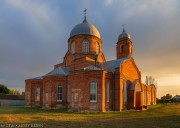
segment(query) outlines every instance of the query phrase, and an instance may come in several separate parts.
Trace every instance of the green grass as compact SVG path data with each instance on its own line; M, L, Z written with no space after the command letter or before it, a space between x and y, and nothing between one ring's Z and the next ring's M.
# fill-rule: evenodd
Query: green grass
M164 104L159 104L154 106L150 106L148 110L146 111L137 111L133 110L120 112L116 112L96 113L69 113L64 110L60 109L56 110L44 110L40 108L29 108L10 106L12 107L0 107L0 128L2 124L10 124L8 123L15 124L43 124L43 127L52 128L65 128L63 127L70 128L84 128L82 127L89 128L134 128L180 128L180 104L170 104L162 105Z

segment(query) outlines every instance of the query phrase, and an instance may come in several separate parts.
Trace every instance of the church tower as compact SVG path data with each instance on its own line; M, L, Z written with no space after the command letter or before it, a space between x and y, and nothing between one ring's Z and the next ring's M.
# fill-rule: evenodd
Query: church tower
M132 43L130 39L130 34L126 33L125 29L123 27L123 31L119 36L118 41L116 47L116 55L117 59L124 58L128 56L128 55L133 56L133 47Z
M63 64L67 67L75 69L78 68L88 66L93 64L95 65L99 63L104 62L106 61L104 55L102 51L102 42L99 30L92 24L88 22L86 16L86 12L87 10L85 8L84 13L84 18L83 22L76 25L71 31L70 36L68 40L68 50L64 58L64 60Z

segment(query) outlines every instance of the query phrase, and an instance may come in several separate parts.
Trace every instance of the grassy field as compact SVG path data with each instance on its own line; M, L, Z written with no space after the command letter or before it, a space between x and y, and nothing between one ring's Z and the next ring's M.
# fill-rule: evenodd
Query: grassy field
M43 110L40 108L35 108L13 107L0 107L0 128L10 126L10 125L15 127L15 124L22 126L22 124L27 126L34 125L34 127L37 125L42 126L46 128L81 128L85 127L86 128L141 128L180 128L180 104L168 104L164 105L160 104L158 105L149 107L149 110L145 111L137 111L133 110L120 112L116 112L96 113L68 113L63 110Z

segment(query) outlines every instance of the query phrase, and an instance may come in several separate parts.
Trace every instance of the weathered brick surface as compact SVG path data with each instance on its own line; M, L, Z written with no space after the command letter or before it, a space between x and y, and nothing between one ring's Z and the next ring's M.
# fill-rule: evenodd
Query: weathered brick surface
M67 67L72 65L74 64L74 60L75 60L79 58L86 57L90 58L94 60L95 59L96 51L96 44L100 45L99 46L99 50L100 52L97 59L97 62L104 62L105 60L105 58L102 52L102 41L98 38L93 36L85 35L76 35L78 36L71 37L68 41L68 50L64 58L64 63ZM84 40L88 40L89 42L89 52L87 53L82 52L82 47L83 47L82 45ZM72 42L75 42L75 52L73 55L71 52L71 46Z
M71 111L101 111L116 110L120 111L128 109L140 109L147 108L147 105L156 104L156 86L149 86L141 83L141 76L140 72L135 63L132 57L126 60L116 68L114 73L108 72L104 70L84 70L83 67L92 65L96 66L98 63L106 61L102 51L102 41L98 38L93 36L85 35L76 35L78 36L71 37L68 41L68 49L65 55L62 63L54 65L54 69L55 68L62 66L70 68L70 74L67 76L44 76L42 80L35 80L31 79L24 81L26 82L25 91L25 106L40 106L44 108L53 108L51 109L60 108L66 108ZM126 38L123 38L118 41L116 49L116 53L117 59L133 55L132 47L132 43L130 39ZM90 83L94 80L97 84L97 102L90 102ZM89 40L89 53L82 53L82 44L83 40ZM62 101L57 101L57 87L58 85L62 86ZM40 101L36 101L35 94L36 87L40 87ZM97 57L97 61L95 63L96 45L98 43L100 47L100 52ZM71 52L71 44L74 40L75 44L75 52L73 55ZM107 92L106 84L109 83L109 102L105 99L107 99L106 90ZM123 53L120 49L123 44Z
M42 106L43 100L42 101L43 91L42 93L43 88L42 84L42 80L26 80L25 95L25 105L30 106ZM36 91L36 87L37 88L39 87L40 89L40 101L36 101L36 97L35 99L36 93L35 95Z
M129 55L133 55L133 46L131 40L127 38L123 38L121 39L117 42L116 49L116 55L117 59L127 57ZM123 50L122 48L123 45Z
M70 83L70 110L90 110L101 111L105 111L105 71L95 71L83 70L79 70L71 73L69 77ZM93 80L94 81L97 83L97 102L90 102L90 84Z
M43 95L44 93L43 98L43 107L48 108L57 108L61 107L62 108L66 108L67 106L67 77L57 76L46 76L43 80ZM58 102L57 99L57 89L58 85L62 86L62 102ZM48 99L46 95L48 94Z

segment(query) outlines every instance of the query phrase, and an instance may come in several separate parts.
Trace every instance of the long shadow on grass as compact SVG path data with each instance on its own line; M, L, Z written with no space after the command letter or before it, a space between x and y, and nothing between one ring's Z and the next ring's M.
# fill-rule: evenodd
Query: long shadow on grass
M5 107L0 107L0 114L26 114L30 113L28 114L41 113L67 113L67 110L65 109L54 109L56 110L50 109L43 109L39 107L29 107L15 106L7 106Z
M179 123L180 117L180 116L164 116L166 117L162 117L150 118L137 118L123 119L123 117L121 118L100 118L90 118L77 121L65 121L49 120L43 123L44 127L51 128L85 128L83 127L88 128L179 128L180 126L180 121Z

